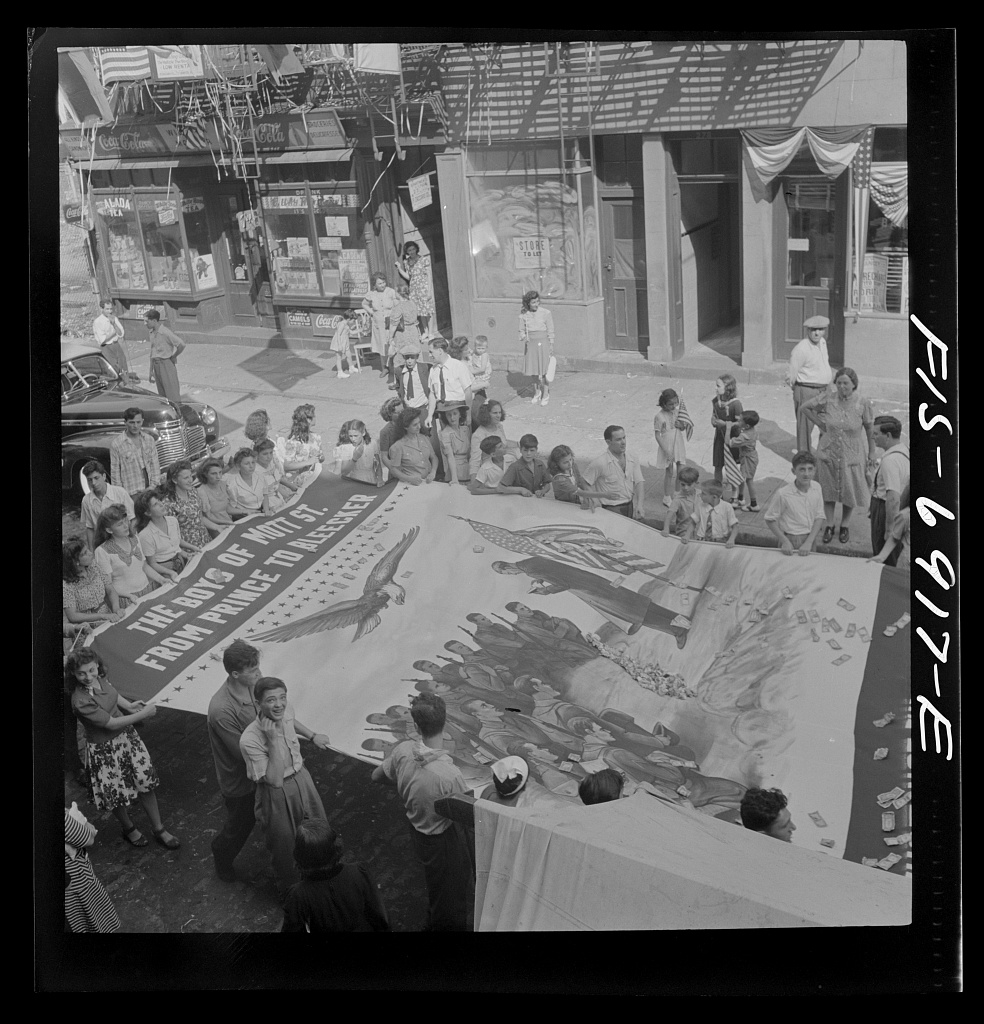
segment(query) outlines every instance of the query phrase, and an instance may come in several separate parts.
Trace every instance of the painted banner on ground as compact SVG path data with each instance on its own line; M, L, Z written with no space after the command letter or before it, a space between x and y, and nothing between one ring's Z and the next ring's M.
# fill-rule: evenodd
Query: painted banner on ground
M438 691L449 704L445 745L472 787L487 785L493 760L517 752L531 764L531 798L547 804L577 799L577 784L586 774L610 766L669 800L733 821L746 786L779 786L788 795L798 828L793 843L853 859L885 855L877 797L907 786L909 628L886 638L884 628L907 612L908 592L902 573L857 559L820 555L786 557L775 550L680 542L623 517L547 500L472 497L463 487L389 485L378 490L324 473L276 517L253 517L230 528L189 566L178 583L144 598L124 621L102 629L93 639L115 685L127 695L202 714L225 677L220 652L236 637L260 648L262 672L285 680L299 719L330 736L333 747L377 764L394 743L415 734L407 705L416 692ZM897 823L908 823L909 806L903 806Z

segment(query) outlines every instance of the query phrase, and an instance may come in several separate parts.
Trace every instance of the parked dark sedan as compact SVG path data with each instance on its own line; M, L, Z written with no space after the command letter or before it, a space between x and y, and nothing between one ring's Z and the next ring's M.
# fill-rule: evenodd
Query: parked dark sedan
M196 466L207 458L224 455L230 447L225 439L218 436L218 415L212 407L202 403L182 403L176 407L157 393L124 382L96 347L70 340L61 345L62 488L84 492L89 490L80 470L91 458L100 461L110 470L109 445L124 429L123 411L130 407L139 407L143 413L144 427L156 437L161 470L176 461L188 459Z

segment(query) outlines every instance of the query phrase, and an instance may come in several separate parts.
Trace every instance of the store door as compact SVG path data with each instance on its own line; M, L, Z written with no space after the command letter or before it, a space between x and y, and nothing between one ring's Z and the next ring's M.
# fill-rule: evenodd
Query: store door
M235 323L246 325L276 326L271 291L264 253L260 238L260 228L258 222L252 230L242 230L238 214L251 210L245 189L238 189L233 193L222 194L223 232L226 250L231 312Z
M649 345L649 333L644 214L642 197L602 198L603 253L606 347L610 349L645 352Z
M830 320L827 336L828 355L832 365L843 366L843 296L847 235L847 175L842 175L833 182L826 178L789 176L782 179L782 202L777 197L775 245L778 308L774 312L774 356L779 361L788 361L793 347L805 336L804 321L815 315L823 315Z

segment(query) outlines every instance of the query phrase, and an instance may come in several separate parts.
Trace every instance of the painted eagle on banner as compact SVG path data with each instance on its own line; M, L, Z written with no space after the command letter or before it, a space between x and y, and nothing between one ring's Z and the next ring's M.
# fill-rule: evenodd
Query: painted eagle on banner
M381 622L379 613L393 600L398 605L404 605L406 593L404 587L394 581L401 559L419 534L419 527L413 527L377 564L367 579L362 596L355 600L339 602L318 613L253 636L252 640L280 643L321 632L357 624L353 643L376 628Z

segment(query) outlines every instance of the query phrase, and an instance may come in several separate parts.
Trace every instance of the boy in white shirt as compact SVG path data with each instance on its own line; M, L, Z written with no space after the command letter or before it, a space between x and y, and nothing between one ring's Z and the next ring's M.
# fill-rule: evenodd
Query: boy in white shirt
M783 554L791 555L795 549L801 557L810 554L821 526L825 521L821 486L814 479L816 472L816 458L810 452L799 452L793 457L792 466L795 480L777 490L764 517L770 530L778 540Z
M701 483L700 496L691 517L693 530L697 539L716 542L724 542L726 548L734 548L739 524L732 505L723 500L723 485L713 479Z

